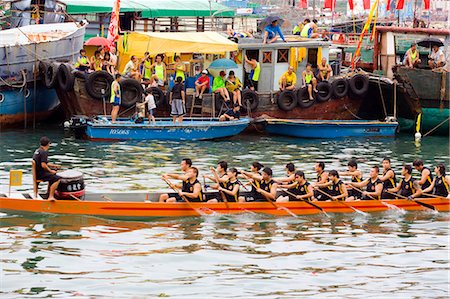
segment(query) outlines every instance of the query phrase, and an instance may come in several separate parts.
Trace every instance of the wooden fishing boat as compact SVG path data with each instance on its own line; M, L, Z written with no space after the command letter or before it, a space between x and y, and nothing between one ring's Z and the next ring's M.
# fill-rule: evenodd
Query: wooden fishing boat
M35 200L30 193L13 193L9 196L0 193L0 211L11 213L23 212L61 214L85 215L121 218L183 217L217 214L257 213L281 216L315 214L324 212L330 213L375 212L385 211L392 208L410 211L418 211L431 210L422 204L433 207L440 212L450 212L450 200L446 198L425 198L414 200L395 199L391 200L372 200L345 202L324 201L311 203L303 202L272 203L268 202L244 203L187 203L183 202L171 203L157 203L160 193L86 193L85 200L65 200L49 201L39 196ZM207 199L217 196L216 192L206 192Z
M111 123L109 118L101 117L102 118L93 119L86 121L84 125L79 126L78 129L83 131L83 135L89 139L98 141L103 140L208 140L229 137L237 135L247 128L250 122L250 118L244 118L237 120L223 122L219 122L217 118L185 118L181 124L178 123L174 124L170 118L158 119L155 124L149 124L147 118L141 123L135 123L134 120L127 118L118 119L116 123Z
M265 119L265 130L272 134L282 135L294 137L307 138L331 138L354 137L394 137L398 126L398 122L388 122L357 120L348 120L344 121L340 120L303 120L281 119Z

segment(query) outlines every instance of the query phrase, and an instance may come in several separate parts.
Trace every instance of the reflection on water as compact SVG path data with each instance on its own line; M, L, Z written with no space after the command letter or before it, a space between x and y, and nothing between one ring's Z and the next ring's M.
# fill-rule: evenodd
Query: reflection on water
M225 293L230 297L294 298L316 296L333 298L378 297L393 297L393 291L397 298L426 297L444 297L448 295L448 272L450 268L448 257L448 213L437 214L422 212L401 214L391 211L363 216L356 214L340 214L327 218L321 215L303 216L299 218L283 217L277 218L258 215L206 216L148 222L117 221L92 217L44 215L2 215L0 229L3 236L1 243L3 277L1 291L3 295L22 294L20 295L103 297L142 297L169 296L175 298L223 298Z

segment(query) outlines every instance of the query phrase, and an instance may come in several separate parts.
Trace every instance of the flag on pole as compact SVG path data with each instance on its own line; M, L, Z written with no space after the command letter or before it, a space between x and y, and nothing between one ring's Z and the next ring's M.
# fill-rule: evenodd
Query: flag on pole
M300 8L306 9L308 6L308 1L306 0L301 0L299 4Z
M429 10L430 8L430 0L424 0L424 8L425 10Z
M350 10L353 10L354 9L354 5L353 0L348 0L348 2Z
M377 10L378 6L379 0L378 0L373 3L369 13L368 18L360 35L356 50L352 60L351 66L353 70L355 67L356 58L360 56L361 48L364 36L368 31L374 17L375 10Z
M397 2L396 9L398 10L402 10L404 7L404 2L406 1L402 0L398 0Z
M119 22L120 4L120 0L115 0L115 1L111 15L110 22L108 30L107 39L110 43L110 47L118 40L119 36Z
M364 10L370 9L370 0L363 0L363 6Z
M328 9L334 10L334 9L336 6L336 0L325 0L324 3L324 7L325 9L330 8Z

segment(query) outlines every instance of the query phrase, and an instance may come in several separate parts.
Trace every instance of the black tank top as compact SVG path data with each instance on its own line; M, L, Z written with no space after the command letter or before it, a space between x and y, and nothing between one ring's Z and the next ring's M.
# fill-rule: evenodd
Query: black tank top
M223 193L228 203L229 202L236 202L238 201L239 193L239 189L238 192L237 191L236 195L231 195L224 192ZM233 190L235 186L239 184L238 180L236 180L233 182L232 183L229 179L226 183L226 185L225 189L232 191Z
M343 194L343 191L342 186L345 184L340 180L336 183L333 182L333 183L330 188L329 193L332 196L337 196ZM342 198L341 200L343 200Z
M228 181L224 181L226 182L221 182L220 181L219 186L223 188L227 188L227 185ZM220 179L224 177L226 174L222 174L224 175L220 176Z
M387 180L383 182L383 188L384 190L392 188L395 188L397 183L395 172L390 168L388 170L384 171L383 175L386 175L387 172L392 171L394 175L392 179L392 177Z
M449 186L445 180L445 175L441 176L436 177L436 179L434 187L434 195L445 197L447 197L450 191L449 188Z
M263 180L258 183L260 183L260 187L259 188L265 191L270 193L272 185L274 184L274 182L271 178L269 182L266 182ZM265 196L260 193L256 193L258 194L257 197L259 199L265 199L267 200Z
M352 176L351 181L354 182L361 182L362 180L363 179L356 176Z
M308 186L311 184L308 182L306 182L302 185L298 185L295 187L291 189L289 189L290 192L296 195L303 195L308 194ZM290 196L290 200L293 201L300 201L300 200L292 196ZM303 198L303 200L306 200L310 201L311 199L311 197L307 197L309 198Z
M255 198L258 197L259 193L257 192L255 187L256 186L257 187L259 188L260 186L260 181L256 180L253 180L253 184L251 185L251 196ZM259 176L260 175L262 174L258 172ZM254 185L255 185L254 187L253 185Z
M368 192L373 192L377 191L375 189L376 186L383 183L378 177L373 183L371 179L370 178L365 190ZM380 195L377 197L374 198L379 199L380 199L381 196Z
M196 184L200 184L200 183L197 178L194 182L195 183L190 183L189 180L185 181L183 181L182 186L182 191L188 193L193 193L194 189L194 187ZM203 201L203 195L201 191L200 190L199 197L195 198L188 198L189 201Z
M416 192L416 190L414 186L414 181L415 181L412 177L407 181L404 179L401 180L401 184L400 195L407 197L410 196Z
M422 189L428 188L431 184L433 180L433 177L431 172L429 168L425 167L422 170L422 174L425 169L427 169L429 172L429 174L425 182L422 186Z

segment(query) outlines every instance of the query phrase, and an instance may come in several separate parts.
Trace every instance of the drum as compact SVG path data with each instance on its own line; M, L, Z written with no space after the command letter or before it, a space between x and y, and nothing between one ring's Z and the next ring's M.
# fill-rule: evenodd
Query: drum
M59 199L73 200L74 198L72 196L76 197L80 199L84 199L85 192L84 188L85 188L83 176L81 172L74 170L69 170L57 173L57 174L61 179L57 189L55 193L56 198Z

